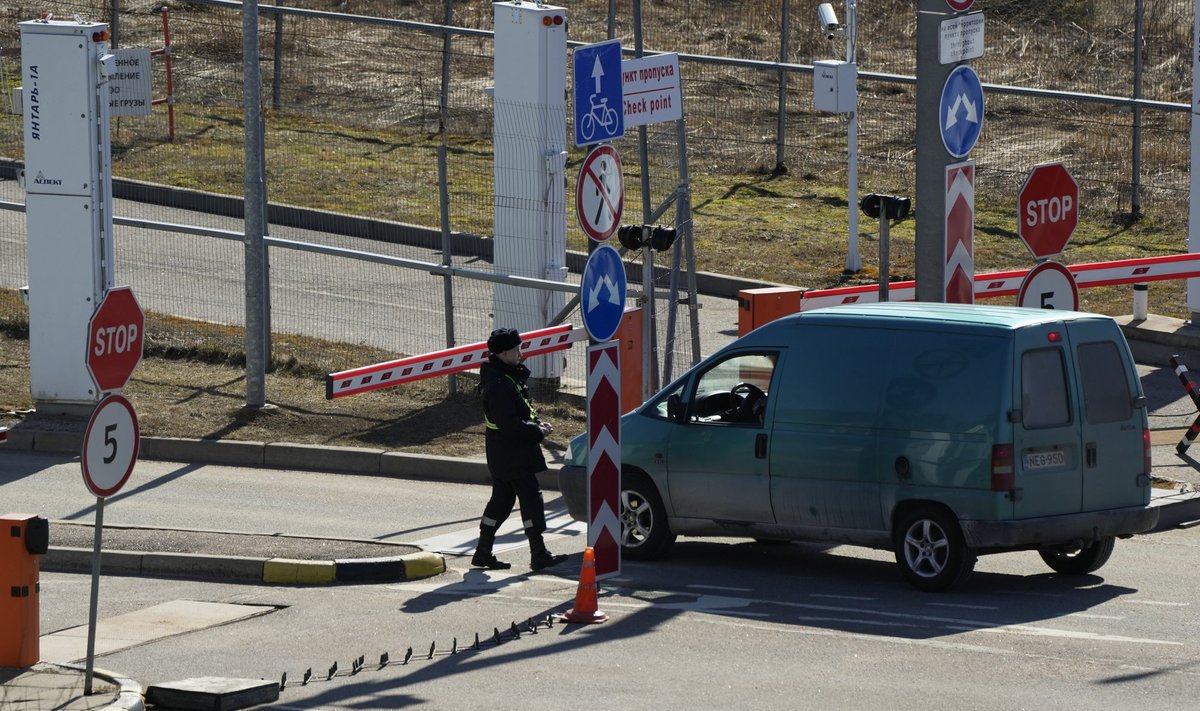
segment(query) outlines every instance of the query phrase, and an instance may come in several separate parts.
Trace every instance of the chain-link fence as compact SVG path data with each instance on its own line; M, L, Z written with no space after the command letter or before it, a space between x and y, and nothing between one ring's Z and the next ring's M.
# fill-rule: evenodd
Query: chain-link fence
M271 207L270 237L440 264L440 227L454 237L451 265L491 272L494 187L491 2L461 0L422 3L346 0L331 14L325 1L302 0L285 7L260 2L259 40L263 85L266 185ZM979 0L987 18L987 52L972 63L989 87L987 119L977 150L977 203L1010 203L1030 164L1067 157L1081 187L1083 213L1142 211L1175 215L1187 196L1192 1L1186 0L1020 2L1016 0ZM681 52L688 158L693 173L734 176L784 170L842 179L846 169L846 118L812 110L811 61L843 58L844 47L816 27L814 4L782 0L684 0L644 2L590 0L570 4L569 39L583 44L619 36L625 48ZM171 142L164 105L146 117L113 120L113 174L121 179L240 197L244 185L241 4L220 0L58 0L0 10L0 81L6 90L21 83L17 23L40 12L113 22L118 46L162 48L169 30L175 137ZM483 338L495 300L490 282L454 277L449 304L440 278L410 267L270 246L272 329L276 334L303 333L398 353L417 353ZM860 185L872 191L912 193L915 180L915 4L896 0L860 0L858 7ZM118 226L118 280L132 284L148 309L240 327L243 319L240 243L178 231ZM197 192L134 190L128 194L166 196L116 204L116 215L241 232L240 205ZM638 162L627 157L627 221L640 222L679 186L678 138L674 124L647 127L647 194L643 200ZM24 284L23 220L5 220L0 229L0 288ZM0 114L0 158L14 165L22 159L20 115ZM676 344L675 363L691 362L687 337L666 333L663 318L658 341ZM167 83L162 55L155 60L155 94L162 99ZM1137 106L1087 95L1136 97L1162 104ZM281 220L283 203L309 210L301 220ZM566 249L585 252L584 235L570 228ZM1004 90L1008 86L1068 92L1050 97ZM626 156L637 156L635 137L617 143ZM585 152L572 147L567 164L576 166ZM438 175L438 152L445 147L445 178ZM660 270L659 291L668 288L669 274ZM449 313L459 314L451 330L443 326ZM14 188L3 199L21 201Z

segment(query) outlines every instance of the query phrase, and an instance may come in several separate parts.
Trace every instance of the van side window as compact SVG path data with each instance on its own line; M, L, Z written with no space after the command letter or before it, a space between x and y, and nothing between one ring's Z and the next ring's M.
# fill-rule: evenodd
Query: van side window
M881 329L866 329L822 325L803 328L799 346L789 349L786 373L785 396L777 401L774 412L774 421L844 427L874 427L879 412L879 394L883 389L887 369L874 361L890 354L891 332Z
M1004 372L1010 357L1004 339L976 334L951 334L922 331L900 331L895 333L888 355L892 366L882 395L882 407L879 418L880 427L893 430L927 429L933 431L964 433L984 433L994 430L995 413L1001 410L1003 382L1000 378L980 376Z
M1022 354L1021 382L1022 386L1022 421L1025 428L1030 429L1064 426L1072 421L1063 354L1058 348L1027 351Z
M1080 345L1077 350L1078 361L1082 384L1086 418L1089 423L1097 424L1129 420L1132 415L1132 396L1129 389L1125 364L1115 343L1105 341Z
M738 354L718 363L699 375L690 417L693 422L715 423L762 424L765 418L765 412L773 375L778 356L774 353Z

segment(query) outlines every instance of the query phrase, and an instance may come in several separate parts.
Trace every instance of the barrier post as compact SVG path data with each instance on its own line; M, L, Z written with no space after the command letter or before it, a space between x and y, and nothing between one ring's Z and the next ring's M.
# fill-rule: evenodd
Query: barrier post
M0 667L22 668L31 666L40 660L39 623L39 599L40 589L38 556L45 554L48 548L48 521L34 514L11 513L0 517Z
M1200 394L1188 374L1188 368L1180 362L1178 355L1171 355L1170 364L1196 407L1200 410ZM1176 449L1179 454L1183 454L1200 433L1200 417L1197 417L1185 432L1183 437L1177 445Z

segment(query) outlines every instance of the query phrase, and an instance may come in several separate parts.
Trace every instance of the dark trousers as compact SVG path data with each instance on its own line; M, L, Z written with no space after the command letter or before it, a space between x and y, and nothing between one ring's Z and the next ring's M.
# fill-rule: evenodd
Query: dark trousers
M520 511L525 532L532 544L541 541L541 533L547 529L542 493L535 475L530 474L511 480L498 480L493 477L491 497L485 507L481 523L481 535L493 538L496 531L512 512L515 503L519 502Z

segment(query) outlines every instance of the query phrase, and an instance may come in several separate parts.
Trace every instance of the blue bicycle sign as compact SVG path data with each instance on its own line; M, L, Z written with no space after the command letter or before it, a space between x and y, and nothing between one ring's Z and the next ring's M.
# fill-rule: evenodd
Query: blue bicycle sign
M575 48L573 66L575 145L582 146L609 141L624 136L624 111L623 84L621 72L621 48L618 39Z

